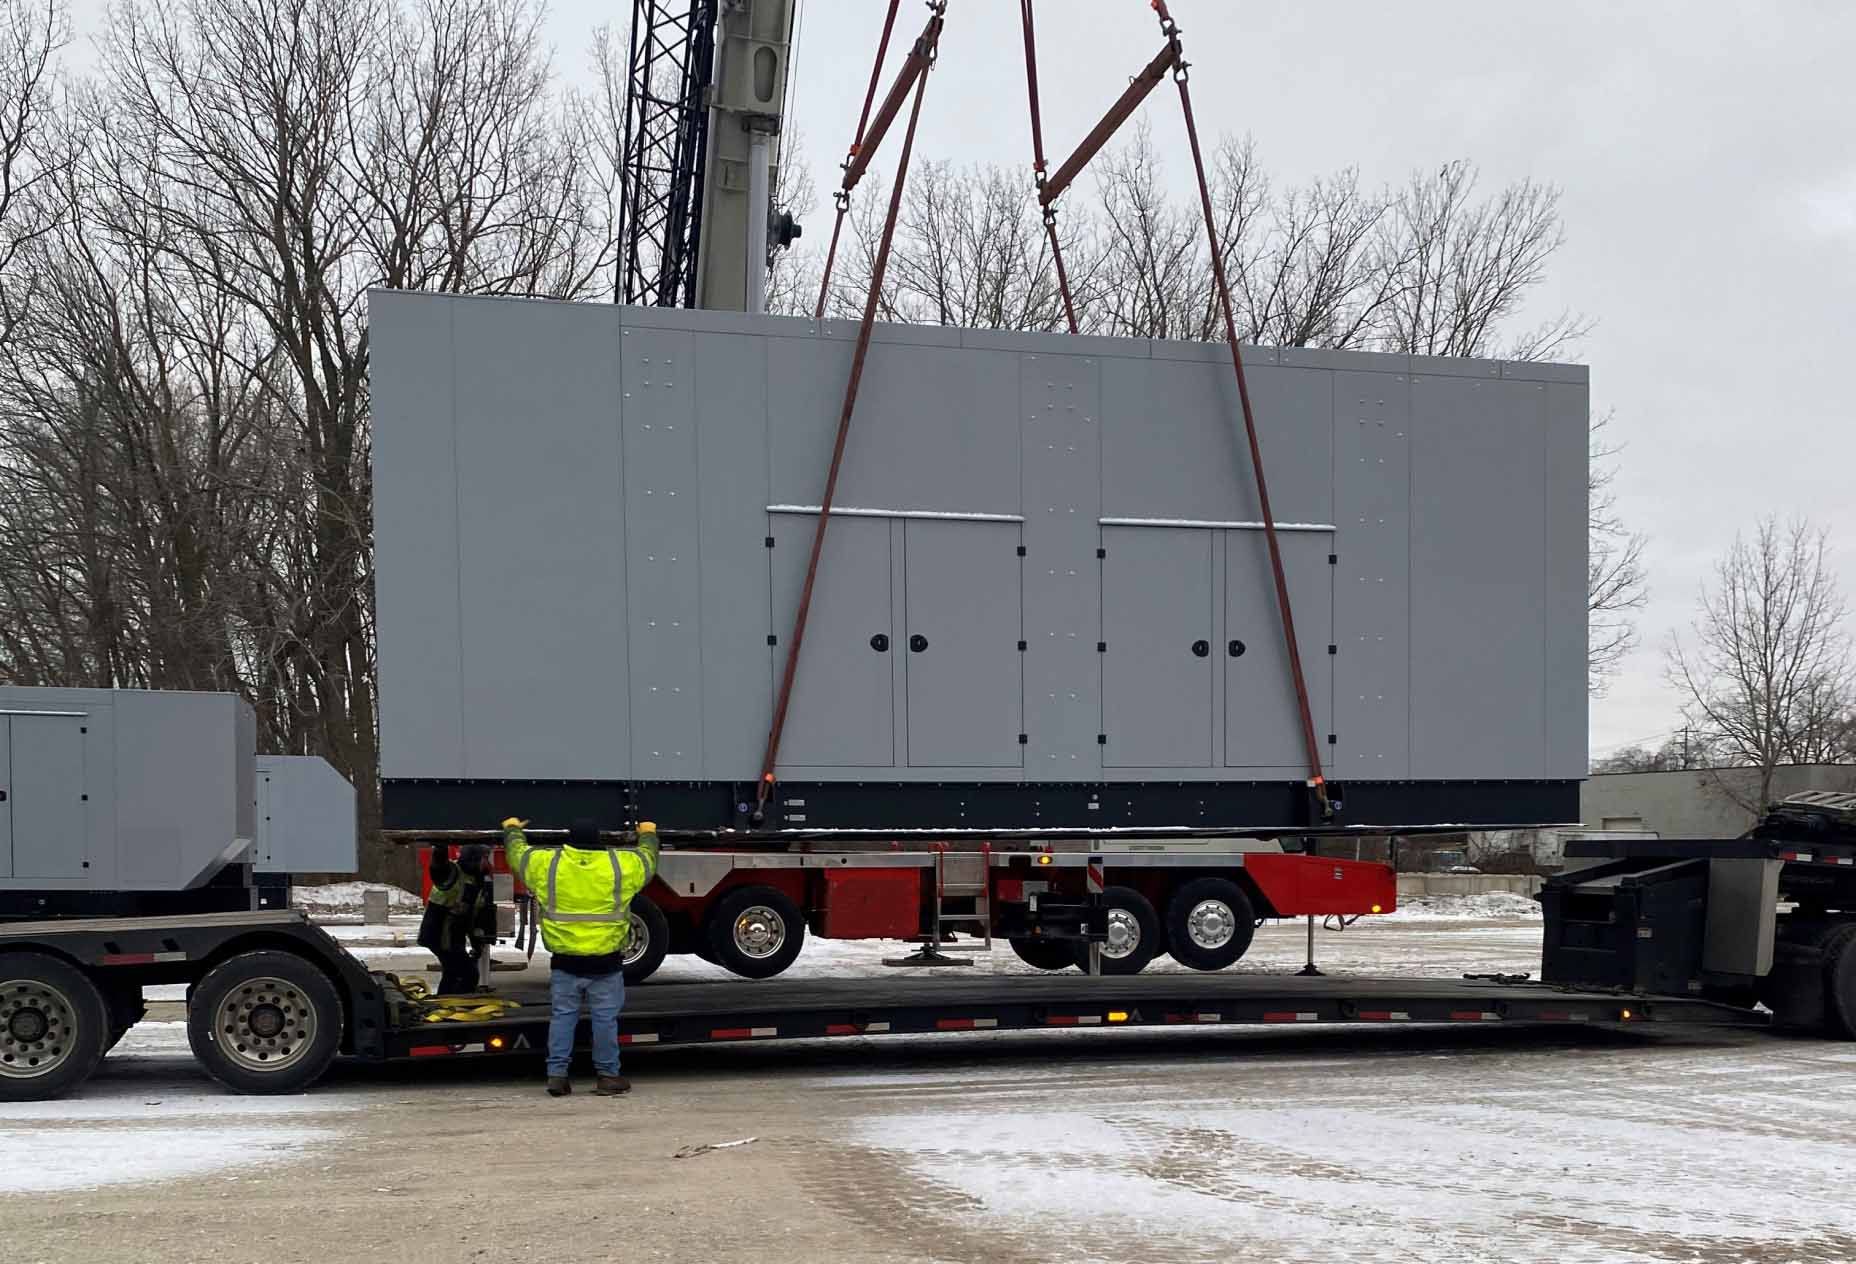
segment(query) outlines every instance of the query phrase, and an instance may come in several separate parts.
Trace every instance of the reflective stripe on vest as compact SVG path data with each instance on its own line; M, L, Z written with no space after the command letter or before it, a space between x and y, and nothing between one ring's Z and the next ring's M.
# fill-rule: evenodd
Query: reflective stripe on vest
M622 891L622 879L617 849L607 848L606 853L612 866L614 910L603 913L568 913L557 910L557 875L564 849L558 847L553 850L548 871L545 891L541 899L542 912L545 919L561 923L627 923L630 915L619 907Z

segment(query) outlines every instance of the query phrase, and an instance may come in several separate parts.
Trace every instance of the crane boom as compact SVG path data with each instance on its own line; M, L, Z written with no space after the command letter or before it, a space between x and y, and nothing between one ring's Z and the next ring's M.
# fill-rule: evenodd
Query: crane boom
M769 234L771 192L775 180L796 0L724 0L716 33L715 70L707 117L708 148L704 178L695 305L708 310L764 311L764 286L769 255L774 246Z

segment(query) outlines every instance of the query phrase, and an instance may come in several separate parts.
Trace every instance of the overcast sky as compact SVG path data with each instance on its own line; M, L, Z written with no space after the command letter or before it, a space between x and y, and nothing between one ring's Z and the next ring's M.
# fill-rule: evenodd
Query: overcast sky
M1571 358L1591 364L1594 407L1615 412L1615 438L1626 445L1617 487L1622 516L1650 536L1651 601L1641 620L1641 646L1590 718L1593 752L1658 741L1678 726L1678 701L1662 682L1663 650L1672 631L1686 628L1698 585L1714 558L1763 514L1806 514L1830 527L1846 592L1856 595L1856 412L1850 339L1856 335L1856 4L1838 0L1747 3L1593 0L1516 3L1356 0L1171 0L1188 50L1201 129L1251 134L1267 170L1291 181L1355 164L1374 183L1461 157L1479 164L1490 187L1525 176L1561 186L1567 242L1535 307L1539 316L1570 306L1598 322ZM1007 0L951 0L940 65L929 87L918 154L967 162L1025 162L1028 146L1016 5ZM1054 157L1068 151L1160 43L1153 16L1143 0L1041 0L1039 31L1047 143ZM794 113L821 195L808 240L827 235L828 192L855 119L885 5L879 0L801 0ZM583 77L589 29L627 18L625 0L555 0L549 26L562 76ZM1145 107L1158 143L1186 178L1176 97L1162 90ZM75 0L79 27L92 31L102 0ZM923 6L906 0L898 29L919 30Z

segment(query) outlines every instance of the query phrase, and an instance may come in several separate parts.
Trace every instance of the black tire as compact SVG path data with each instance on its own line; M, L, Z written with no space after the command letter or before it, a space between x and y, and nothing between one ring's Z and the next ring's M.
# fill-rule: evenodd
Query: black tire
M1856 1039L1856 922L1839 928L1826 938L1824 948L1823 976L1825 983L1825 1029L1827 1034L1843 1039Z
M1221 877L1201 877L1183 884L1168 902L1166 920L1167 941L1174 959L1194 970L1215 971L1229 967L1242 957L1251 945L1255 931L1255 912L1247 894L1238 883Z
M239 1093L274 1094L301 1091L320 1078L340 1049L345 1011L336 986L310 961L291 952L263 950L239 954L214 967L191 992L188 1021L189 1044L197 1058L213 1078Z
M104 1056L110 1026L108 1010L102 993L87 974L67 962L40 952L0 952L0 1101L45 1100L67 1094L88 1079Z
M1012 950L1022 961L1035 968L1050 971L1058 971L1068 969L1076 964L1073 941L1063 940L1047 940L1025 937L1013 937L1008 941Z
M655 973L662 964L669 949L670 935L668 921L662 911L647 897L641 895L633 898L629 910L632 920L630 936L625 947L624 979L627 984L641 983Z
M1102 897L1110 916L1110 942L1102 947L1101 970L1104 975L1131 975L1140 973L1165 947L1160 919L1151 902L1137 891L1127 887L1111 886L1105 890ZM1088 943L1078 942L1071 945L1073 962L1086 972L1089 964ZM1129 931L1135 932L1131 939L1125 938Z
M789 897L773 887L754 886L737 889L722 897L711 910L705 922L709 948L715 963L741 977L756 979L774 977L789 967L804 945L805 925L799 909Z

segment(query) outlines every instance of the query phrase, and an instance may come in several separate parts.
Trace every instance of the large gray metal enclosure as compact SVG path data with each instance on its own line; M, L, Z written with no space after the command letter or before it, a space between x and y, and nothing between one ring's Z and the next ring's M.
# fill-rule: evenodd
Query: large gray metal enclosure
M255 718L249 705L229 694L95 689L49 689L0 686L0 893L181 892L219 881L228 867L250 862L254 836Z
M781 754L782 822L789 825L1281 825L1296 824L1306 763L1228 350L1214 345L880 325L868 359ZM388 825L479 824L527 802L540 815L622 807L685 823L726 824L757 773L854 346L850 323L613 306L374 292L371 311L382 753ZM1349 824L1573 820L1585 765L1586 369L1574 366L1251 348L1244 353L1320 739Z

